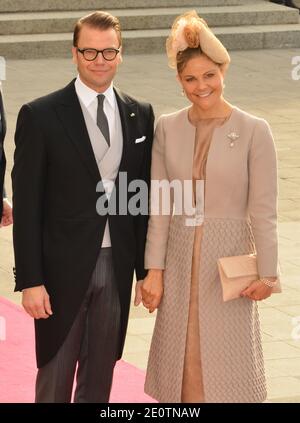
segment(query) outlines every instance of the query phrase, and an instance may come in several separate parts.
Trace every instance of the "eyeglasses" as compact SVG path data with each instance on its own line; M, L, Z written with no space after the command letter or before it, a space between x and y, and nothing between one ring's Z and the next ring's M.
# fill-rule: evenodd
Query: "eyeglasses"
M117 55L120 51L119 49L112 48L108 48L101 50L99 50L91 48L81 49L77 48L78 53L79 52L83 55L84 59L88 61L92 61L96 59L97 58L99 53L101 53L103 57L106 61L111 61L115 59Z

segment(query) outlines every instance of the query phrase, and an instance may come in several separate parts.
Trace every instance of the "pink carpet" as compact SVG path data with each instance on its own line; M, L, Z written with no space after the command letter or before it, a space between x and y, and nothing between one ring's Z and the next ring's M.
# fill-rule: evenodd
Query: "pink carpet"
M34 346L34 337L33 320L25 312L21 307L14 304L4 298L0 297L0 403L29 403L34 401L34 389L36 370ZM117 363L114 375L113 386L110 402L115 403L119 402L124 403L136 403L140 402L149 403L155 401L143 392L143 388L145 376L145 372L122 360Z

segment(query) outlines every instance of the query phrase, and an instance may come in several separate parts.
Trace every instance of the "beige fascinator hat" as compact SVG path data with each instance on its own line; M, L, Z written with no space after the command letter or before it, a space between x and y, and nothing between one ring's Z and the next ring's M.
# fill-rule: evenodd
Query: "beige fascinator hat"
M197 12L194 10L186 13L176 18L172 26L170 34L166 42L166 47L169 64L169 67L176 68L177 60L176 60L178 52L183 51L188 48L200 48L203 53L207 55L210 59L216 63L228 66L230 62L230 57L227 50L210 29L205 21L198 16Z

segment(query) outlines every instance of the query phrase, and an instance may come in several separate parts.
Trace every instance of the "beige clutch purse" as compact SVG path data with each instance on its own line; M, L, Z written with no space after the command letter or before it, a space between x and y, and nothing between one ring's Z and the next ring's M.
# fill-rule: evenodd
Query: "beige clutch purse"
M219 258L217 262L219 271L223 294L223 300L228 301L240 297L240 293L250 285L255 280L259 279L257 268L256 255L250 254L246 255L227 257ZM281 292L281 288L279 278L276 285L272 290L273 293L277 293Z

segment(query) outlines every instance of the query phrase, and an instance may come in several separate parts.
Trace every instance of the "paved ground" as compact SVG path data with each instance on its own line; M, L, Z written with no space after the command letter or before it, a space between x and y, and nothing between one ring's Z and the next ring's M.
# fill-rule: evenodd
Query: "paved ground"
M300 263L299 258L300 236L300 94L300 82L292 79L292 57L300 55L300 50L264 50L264 51L232 52L232 64L226 80L226 97L234 104L269 121L273 130L278 151L280 184L279 217L280 257L284 290L283 294L274 296L259 306L261 316L270 402L300 402ZM8 61L7 66L7 80L4 85L9 130L6 141L6 150L8 157L7 188L11 192L9 173L12 165L13 143L13 136L17 112L23 103L61 87L77 74L70 60L62 59L32 60ZM162 113L173 111L187 104L176 81L174 73L167 67L165 55L144 55L125 57L116 82L123 90L153 103L157 117ZM150 316L142 307L136 308L132 306L124 357L128 361L143 369L146 367L147 357L155 316ZM18 303L20 299L19 294L13 294L13 279L11 270L13 263L11 228L1 228L0 233L0 294Z

